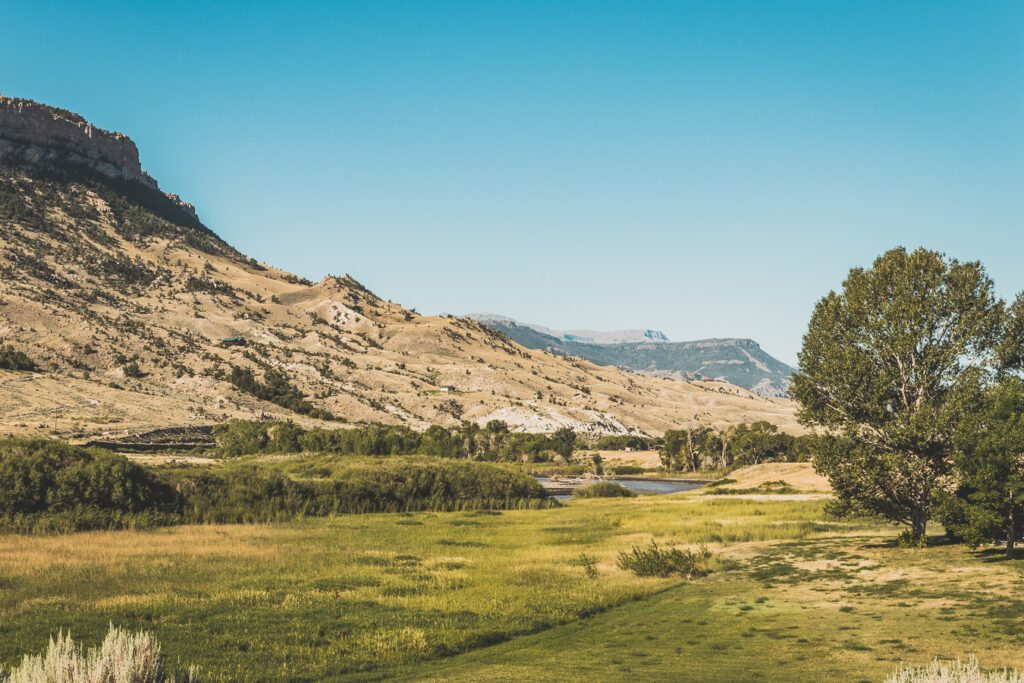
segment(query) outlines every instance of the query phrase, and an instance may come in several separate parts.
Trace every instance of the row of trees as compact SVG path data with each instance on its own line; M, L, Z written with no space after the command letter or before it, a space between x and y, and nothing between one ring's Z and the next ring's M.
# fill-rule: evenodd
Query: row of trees
M740 424L718 431L705 427L667 431L664 436L660 453L661 461L664 468L672 471L710 469L722 469L734 466L752 465L770 461L799 461L808 459L813 448L814 436L795 436L779 432L778 427L764 420L749 424Z
M490 461L528 460L533 462L550 460L553 454L570 457L578 436L570 429L564 428L550 434L520 433L510 431L506 423L495 420L482 427L473 423L464 423L458 427L450 428L434 425L420 433L406 426L376 424L353 428L332 430L303 428L293 423L273 422L232 421L216 427L215 434L218 451L225 456L259 453L312 452L363 455L400 455L417 454Z
M979 262L960 263L933 251L896 248L877 258L871 268L851 269L840 292L831 292L817 304L805 336L792 391L800 406L800 421L823 431L814 464L834 485L837 510L878 514L907 526L906 542L923 544L928 522L937 516L951 533L974 544L1002 542L1010 554L1021 535L1024 506L1024 389L1020 376L1024 367L1024 294L1009 304L996 296L993 283Z

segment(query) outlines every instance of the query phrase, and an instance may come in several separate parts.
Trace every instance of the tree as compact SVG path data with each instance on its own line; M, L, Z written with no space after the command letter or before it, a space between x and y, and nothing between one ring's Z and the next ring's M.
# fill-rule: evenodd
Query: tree
M1005 306L993 294L993 284L979 262L959 263L933 251L896 248L880 256L869 269L851 269L840 293L831 292L816 305L799 358L800 371L794 378L792 393L800 405L799 417L804 424L825 427L834 436L815 458L815 467L832 481L840 506L872 512L908 526L911 542L922 543L938 490L950 473L953 436L976 399L983 378L997 367L1000 347L1004 330Z
M682 460L681 455L685 441L684 430L670 430L665 432L663 439L663 446L659 455L662 465L666 470L673 471L677 471L682 469Z
M759 421L749 425L741 425L734 430L732 438L733 458L737 464L746 465L758 464L763 462L787 459L794 438L786 434L779 433L777 426L766 421Z
M663 446L660 455L662 465L665 469L677 471L686 468L692 471L698 471L705 463L706 459L721 448L718 435L709 427L699 426L691 429L675 430L666 431L663 438Z
M1024 529L1024 383L1018 378L1007 378L987 391L981 410L967 422L961 434L956 464L960 479L957 495L947 500L942 522L948 529L975 547L987 542L1004 542L1008 558L1012 557L1016 543Z

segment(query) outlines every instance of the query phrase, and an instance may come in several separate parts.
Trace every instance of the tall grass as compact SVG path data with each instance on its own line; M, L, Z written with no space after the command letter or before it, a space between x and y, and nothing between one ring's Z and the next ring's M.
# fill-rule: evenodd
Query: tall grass
M59 633L55 638L51 637L46 651L37 655L25 655L20 663L6 677L0 669L0 682L7 683L177 683L198 683L196 672L190 669L182 675L176 675L168 671L158 642L149 634L143 631L133 632L112 625L100 646L85 650L74 641L69 633Z
M981 669L977 659L971 655L966 662L959 659L952 661L934 660L925 667L907 667L902 665L890 676L886 679L886 683L1024 683L1024 673L1008 669L986 672Z

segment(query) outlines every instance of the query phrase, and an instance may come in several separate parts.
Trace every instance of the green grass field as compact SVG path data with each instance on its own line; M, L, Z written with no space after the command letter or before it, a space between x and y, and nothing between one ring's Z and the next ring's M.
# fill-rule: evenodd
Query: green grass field
M1012 597L1022 584L1019 566L955 545L908 551L894 547L895 530L868 524L825 521L821 501L684 495L573 501L559 509L517 511L352 515L269 525L180 526L149 531L93 532L51 537L0 536L0 662L13 665L20 653L42 650L50 634L68 628L84 643L98 642L110 623L153 632L171 659L199 666L207 680L443 679L462 680L623 680L640 675L655 680L879 680L901 659L923 662L936 655L977 654L984 666L1024 666L1024 602ZM720 554L718 572L689 584L676 579L638 578L616 567L616 553L654 537L660 542L707 543ZM590 579L577 561L582 553L597 558L598 578Z

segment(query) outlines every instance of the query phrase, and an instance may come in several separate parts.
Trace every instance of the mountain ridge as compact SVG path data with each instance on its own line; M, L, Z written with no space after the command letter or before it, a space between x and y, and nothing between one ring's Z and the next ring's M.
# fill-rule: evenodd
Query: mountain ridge
M607 343L586 342L547 333L548 328L520 322L506 316L491 314L470 314L472 318L499 331L528 348L543 349L557 354L581 357L601 365L610 365L655 377L689 380L711 380L726 381L766 397L784 397L788 395L789 378L795 370L764 352L755 340L744 338L714 338L677 342L667 340L655 342L642 341Z
M708 387L647 378L521 346L469 318L424 316L375 295L349 276L329 276L315 283L244 256L221 239L138 167L136 146L125 135L108 133L134 154L121 169L91 143L104 137L81 118L7 98L7 123L0 130L0 341L28 354L44 371L35 374L0 371L0 433L41 434L84 439L137 430L217 423L230 418L291 420L324 426L380 422L416 428L500 419L521 431L550 431L567 426L584 433L653 433L694 424L718 426L764 419L799 432L791 402L762 399L731 385ZM39 125L10 124L19 111Z

